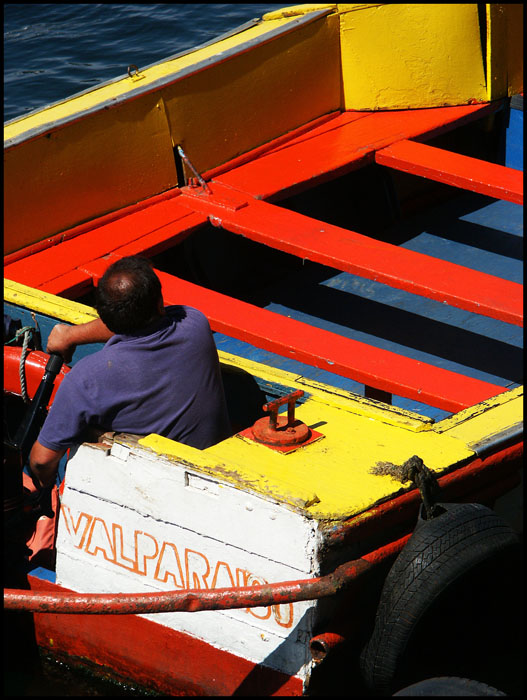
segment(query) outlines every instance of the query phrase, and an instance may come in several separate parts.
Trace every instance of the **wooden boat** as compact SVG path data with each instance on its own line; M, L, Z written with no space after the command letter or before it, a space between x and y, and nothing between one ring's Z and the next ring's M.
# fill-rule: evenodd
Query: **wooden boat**
M520 264L522 181L522 5L324 5L300 5L267 15L207 45L146 68L129 67L127 75L5 124L5 313L24 326L38 326L43 346L55 322L80 323L94 318L93 288L109 263L125 255L142 254L153 260L167 303L186 303L205 311L215 334L233 426L233 436L203 451L154 435L109 434L70 453L61 501L55 571L39 567L28 572L29 592L5 592L6 607L33 611L37 644L48 653L166 694L301 694L327 691L329 680L346 683L346 692L390 694L403 683L423 679L424 665L416 664L416 634L428 634L426 676L458 675L493 684L492 664L455 666L430 643L430 620L412 628L413 652L396 650L386 627L386 598L402 578L386 575L396 555L409 558L407 542L426 531L439 549L445 537L461 532L456 560L467 575L477 569L480 577L460 589L465 606L490 585L480 567L488 561L504 576L521 519L522 409L522 292ZM264 444L255 439L252 426L270 402L274 411L298 404L293 418L309 427L304 442L284 445L281 434ZM417 589L447 591L449 566L425 544L418 555L431 560ZM34 396L47 358L34 349L27 358L28 393ZM5 350L4 375L13 395L18 393L19 351ZM500 520L502 552L483 545L482 561L472 559L485 531ZM440 516L419 509L435 482L440 486ZM415 455L427 480L396 478ZM470 534L464 519L475 509L482 525ZM377 669L382 650L397 660ZM475 623L465 608L455 621ZM77 349L75 362L98 345ZM12 430L21 415L11 406ZM474 630L469 644L475 651L479 633Z

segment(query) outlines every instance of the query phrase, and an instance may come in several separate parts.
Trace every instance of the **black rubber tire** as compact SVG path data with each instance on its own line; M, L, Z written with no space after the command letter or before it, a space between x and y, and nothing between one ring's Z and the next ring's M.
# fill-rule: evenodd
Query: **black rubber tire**
M360 664L365 684L374 694L391 695L397 688L395 681L401 666L410 639L427 611L450 590L456 590L455 584L462 582L466 574L484 563L496 561L507 561L508 552L519 549L519 537L513 529L490 509L480 504L442 504L442 514L429 521L420 518L412 536L392 567L385 581L377 610L373 632L361 655ZM445 669L438 669L424 676L455 675ZM429 638L444 631L430 630ZM419 679L418 675L410 680L404 678L405 684ZM477 586L481 579L476 579Z
M505 696L506 694L492 687L480 682L464 678L454 677L438 677L424 680L400 690L393 695L396 696L498 696Z

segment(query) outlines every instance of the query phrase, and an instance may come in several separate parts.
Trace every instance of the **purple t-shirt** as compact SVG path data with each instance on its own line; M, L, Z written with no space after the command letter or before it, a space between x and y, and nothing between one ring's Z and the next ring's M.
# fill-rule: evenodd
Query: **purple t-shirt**
M134 335L114 335L101 350L80 360L63 379L38 439L43 446L58 451L80 443L87 426L97 426L108 430L143 435L154 433L203 449L229 436L230 428L217 352L207 318L200 311L188 306L165 307L166 316Z

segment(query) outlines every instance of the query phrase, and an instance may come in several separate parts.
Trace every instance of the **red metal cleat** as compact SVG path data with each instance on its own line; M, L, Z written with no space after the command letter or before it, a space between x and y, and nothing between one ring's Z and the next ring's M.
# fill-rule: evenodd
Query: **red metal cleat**
M249 438L266 445L280 452L288 452L294 450L297 446L304 445L319 439L324 436L311 429L303 422L295 418L295 402L305 394L301 389L263 405L263 410L270 413L269 417L258 419L252 427L238 433L238 435ZM287 417L278 415L278 409L287 402L288 410Z

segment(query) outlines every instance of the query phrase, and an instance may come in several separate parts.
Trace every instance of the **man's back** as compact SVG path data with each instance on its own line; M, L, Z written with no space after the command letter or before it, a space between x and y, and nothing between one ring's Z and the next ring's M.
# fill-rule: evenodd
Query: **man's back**
M97 426L105 429L142 435L156 433L202 449L228 437L230 429L216 349L207 319L202 313L190 307L176 306L165 308L165 316L134 334L112 336L101 351L80 360L62 383L39 438L40 443L52 450L63 449L81 441L86 426Z

